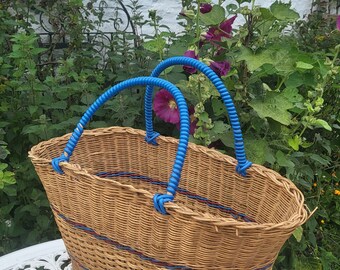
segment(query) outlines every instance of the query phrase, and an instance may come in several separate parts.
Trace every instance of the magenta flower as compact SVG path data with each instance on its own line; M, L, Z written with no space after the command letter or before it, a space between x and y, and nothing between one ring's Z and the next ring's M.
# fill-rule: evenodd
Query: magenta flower
M189 57L194 59L198 59L198 55L195 54L195 51L191 50L187 50L184 54L184 56ZM190 74L192 74L196 72L196 69L190 66L183 66L184 71Z
M206 33L205 37L207 40L220 42L222 41L222 37L227 38L231 38L232 26L232 25L235 20L237 16L237 15L234 16L230 18L231 19L226 20L219 25L219 27L213 27L209 28L208 32Z
M340 15L337 16L336 24L337 30L339 30L340 32Z
M212 62L210 63L210 67L219 77L227 75L230 69L230 63L226 61L215 61L217 62Z
M191 135L194 134L195 130L196 130L197 126L198 119L194 116L194 107L192 106L190 107L189 107L190 123L190 133ZM180 122L176 124L177 129L180 130Z
M200 11L202 14L209 13L212 9L212 5L208 3L201 3L200 6Z
M161 119L166 122L175 124L179 123L180 119L178 110L177 105L172 95L164 89L162 89L156 93L154 101L154 110L157 116Z

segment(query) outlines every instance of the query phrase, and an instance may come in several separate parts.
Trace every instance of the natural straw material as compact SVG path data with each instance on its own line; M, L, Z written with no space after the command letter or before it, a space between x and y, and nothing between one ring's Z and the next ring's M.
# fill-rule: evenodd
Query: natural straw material
M164 204L168 215L163 215L155 211L152 199L155 193L164 193L173 164L179 140L162 136L157 137L158 147L145 142L145 132L131 128L113 127L85 131L82 136L69 163L63 162L60 165L65 174L58 174L52 169L51 160L62 153L70 134L43 142L32 148L29 155L44 186L59 228L76 269L204 269L208 270L231 269L270 269L284 243L296 228L305 222L308 217L302 194L291 181L271 170L255 164L247 170L247 178L235 173L236 160L217 151L189 143L178 191L174 201Z

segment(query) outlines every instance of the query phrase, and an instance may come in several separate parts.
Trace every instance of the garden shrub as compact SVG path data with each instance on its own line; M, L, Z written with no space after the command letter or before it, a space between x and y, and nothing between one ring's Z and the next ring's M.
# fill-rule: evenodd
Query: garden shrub
M178 23L183 26L183 32L175 34L163 24L156 11L150 11L147 21L141 16L138 1L134 0L129 7L135 25L139 27L147 24L154 29L154 35L133 35L118 31L110 44L106 44L107 57L102 57L98 51L98 44L84 43L86 29L99 28L101 13L79 1L70 1L66 7L59 0L52 3L28 1L32 8L28 9L10 1L2 1L0 21L0 172L0 255L27 245L59 237L44 191L27 157L27 150L37 142L61 135L72 130L83 112L103 90L117 82L132 77L150 74L150 69L163 59L176 55L184 55L204 61L222 78L234 99L240 118L249 160L269 167L292 180L304 194L310 210L318 209L303 227L297 229L282 250L275 265L276 269L340 269L339 254L340 205L339 134L339 50L340 32L336 28L334 21L325 24L319 14L311 14L308 21L301 21L298 14L287 4L275 2L268 8L256 6L255 1L238 0L236 5L220 0L218 5L200 1L182 1L183 7L178 16ZM161 74L164 78L175 83L184 93L189 103L192 122L191 141L233 155L232 133L227 115L219 96L208 80L194 69L187 67L172 67ZM89 128L117 125L132 126L143 129L143 89L137 88L110 101L95 116ZM62 49L62 54L52 61L48 60L55 51L55 47L41 48L38 37L33 29L35 23L34 10L42 10L47 14L63 14L68 24L65 28L71 41L67 48ZM170 97L156 94L155 129L165 135L178 136L178 124L175 117L164 117L157 108L170 104L168 113L176 113ZM100 18L96 21L89 21L84 14L91 14ZM244 24L235 28L235 18L243 18ZM169 100L162 103L160 98Z

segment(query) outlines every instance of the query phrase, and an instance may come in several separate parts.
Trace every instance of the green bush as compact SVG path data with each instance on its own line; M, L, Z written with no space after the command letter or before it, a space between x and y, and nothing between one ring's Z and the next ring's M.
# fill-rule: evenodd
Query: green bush
M156 11L150 11L148 21L140 16L138 1L132 1L130 7L133 21L138 27L148 23L154 29L155 35L136 36L118 31L110 44L104 45L108 52L105 58L98 51L98 44L86 43L83 31L100 26L102 16L89 5L84 6L81 1L70 1L66 7L57 1L50 3L30 1L31 10L9 1L3 1L0 13L0 198L0 255L27 245L59 237L44 191L27 156L27 151L36 143L71 131L84 111L104 89L118 81L131 77L150 74L150 70L161 60L174 55L182 55L190 49L201 60L211 66L218 64L221 77L227 86L236 104L243 130L248 158L255 163L262 164L275 170L292 180L304 194L309 208L316 211L304 226L297 229L282 250L275 265L276 269L340 269L339 254L340 205L339 168L339 88L340 82L339 69L340 31L336 30L335 23L321 24L322 18L317 14L311 15L309 21L300 21L297 13L287 4L276 2L268 8L257 7L253 2L239 0L237 5L227 4L222 1L203 14L196 6L202 2L182 1L183 9L177 20L185 30L176 35L163 25ZM175 83L185 94L188 101L194 108L192 118L196 124L196 130L190 139L196 143L216 148L233 156L232 134L226 112L219 97L210 83L202 74L184 72L181 66L166 70L162 76ZM116 125L125 125L143 129L143 91L137 88L108 102L94 117L89 128ZM41 48L38 37L31 26L35 23L34 11L42 10L49 16L63 15L67 24L64 28L71 41L61 54L50 61L56 50L53 44L47 48ZM166 135L176 136L178 132L174 125L166 124L156 117L155 125L158 131ZM238 29L232 25L234 14L245 21ZM98 21L91 22L86 19L86 14L97 16ZM246 2L251 2L250 8L244 6Z
M301 21L298 14L287 4L275 2L268 9L254 5L254 1L238 1L238 5L226 4L212 5L211 11L201 13L197 8L197 2L185 2L179 20L185 30L173 40L169 48L158 44L167 44L164 40L160 42L161 35L156 39L150 40L146 48L155 51L161 48L170 55L188 53L214 68L228 87L235 102L240 116L248 156L251 161L272 168L293 181L304 193L308 207L312 210L318 209L304 226L296 230L281 252L275 265L276 269L340 269L339 260L336 255L340 254L338 232L340 228L339 217L339 130L339 69L340 33L336 28L334 20L325 24L323 17L318 14L312 14L309 21ZM201 74L186 73L187 78L182 79L183 70L174 69L164 76L177 84L195 109L193 116L196 120L196 130L192 138L194 142L219 149L233 156L232 134L226 112L218 95L209 81ZM231 27L235 14L246 22L231 33ZM250 8L243 4L252 2ZM150 49L149 44L155 45Z
M49 204L42 186L27 155L30 148L39 142L72 131L84 111L106 88L114 83L136 75L147 75L150 71L150 53L139 46L137 37L132 34L118 31L113 34L112 43L89 43L85 32L100 27L102 14L89 5L84 6L82 1L71 1L66 5L61 1L2 1L0 12L0 184L0 255L30 245L56 238L60 236L53 219ZM119 125L143 127L143 122L141 118L143 92L135 89L107 103L105 107L96 114L89 128L104 126ZM42 48L40 38L33 29L37 26L36 18L41 10L54 24L55 31L52 42L47 48ZM130 7L133 22L137 26L142 24L138 8L138 1L133 1ZM62 49L56 48L62 41L64 35L70 40ZM92 14L97 20L89 21L86 17ZM101 49L107 50L105 56L100 53ZM99 38L102 33L98 32Z

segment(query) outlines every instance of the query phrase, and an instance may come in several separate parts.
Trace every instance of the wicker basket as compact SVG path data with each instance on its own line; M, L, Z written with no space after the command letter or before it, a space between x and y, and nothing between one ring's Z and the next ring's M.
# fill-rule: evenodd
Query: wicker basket
M200 70L212 80L226 105L234 132L236 159L208 148L188 143L189 117L184 98L175 86L161 79L149 77L131 79L117 85L105 92L86 112L70 138L70 134L43 142L32 148L29 155L45 188L57 223L75 269L202 269L206 270L231 269L271 269L280 249L296 228L305 222L308 217L302 194L291 181L271 170L256 164L252 165L245 157L242 138L237 116L229 95L220 79L210 68L196 60L183 57L176 57L162 62L151 75L156 77L167 67L175 64L190 65ZM97 109L107 100L123 89L138 84L147 85L145 106L147 127L146 131L129 128L117 127L96 129L83 132L83 128ZM167 89L175 98L181 116L180 139L165 137L153 132L151 104L153 88L151 84Z

